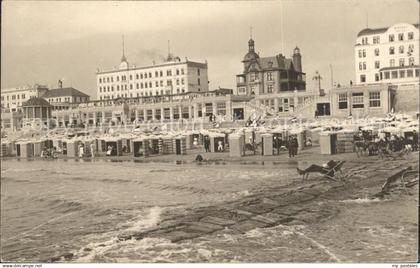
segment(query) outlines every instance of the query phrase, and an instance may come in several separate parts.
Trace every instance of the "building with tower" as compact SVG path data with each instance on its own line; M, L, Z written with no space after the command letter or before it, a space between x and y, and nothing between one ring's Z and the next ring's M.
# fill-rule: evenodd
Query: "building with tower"
M305 73L302 72L302 57L298 46L294 49L292 58L286 58L283 54L267 57L261 57L255 50L255 41L251 38L248 42L248 51L245 55L242 61L243 65L243 73L236 75L236 95L242 95L255 96L255 101L258 105L262 104L274 110L275 113L289 113L297 104L302 102L306 91Z
M130 65L125 55L123 46L123 54L119 66L111 70L98 70L96 74L97 86L97 96L99 100L106 100L122 98L127 98L147 96L155 96L170 95L191 92L208 92L208 71L207 62L194 62L187 59L183 60L173 55L168 50L168 56L164 62L146 66L136 67L136 65Z

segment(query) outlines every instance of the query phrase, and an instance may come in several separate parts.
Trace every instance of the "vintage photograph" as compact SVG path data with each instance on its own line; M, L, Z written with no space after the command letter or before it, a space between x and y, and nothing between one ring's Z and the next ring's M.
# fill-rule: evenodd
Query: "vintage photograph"
M1 1L1 193L0 260L3 264L38 263L44 264L151 263L412 263L418 262L419 176L419 0L278 0L274 1Z

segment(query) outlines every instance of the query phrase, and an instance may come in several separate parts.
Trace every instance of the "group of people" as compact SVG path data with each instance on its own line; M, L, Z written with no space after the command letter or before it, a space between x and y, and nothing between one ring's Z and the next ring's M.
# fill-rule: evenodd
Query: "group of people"
M416 131L413 131L412 135L404 136L395 134L387 135L383 132L379 132L378 134L374 135L370 132L360 130L353 138L354 144L356 148L356 152L358 155L362 152L366 152L369 155L384 154L394 152L398 152L404 150L408 152L411 151L418 151L418 135Z
M292 135L288 137L288 138L284 140L279 137L275 136L274 135L273 142L273 146L276 150L278 156L279 154L281 149L283 148L287 148L289 154L289 158L294 157L298 154L298 146L299 148L298 140L296 135Z

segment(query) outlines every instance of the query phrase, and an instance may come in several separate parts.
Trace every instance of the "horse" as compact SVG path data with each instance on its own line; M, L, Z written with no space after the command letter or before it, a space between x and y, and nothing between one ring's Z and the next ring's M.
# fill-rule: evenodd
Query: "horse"
M261 146L262 142L257 143L255 142L251 143L246 143L244 146L244 153L246 153L246 151L252 151L254 155L257 153L257 148Z
M353 142L355 143L354 144L357 156L358 157L368 154L367 153L369 145L369 143L363 140L357 140Z

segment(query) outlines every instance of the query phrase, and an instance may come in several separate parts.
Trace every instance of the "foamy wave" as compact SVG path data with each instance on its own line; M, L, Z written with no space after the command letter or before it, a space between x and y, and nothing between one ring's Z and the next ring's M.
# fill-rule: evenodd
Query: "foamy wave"
M128 231L139 231L155 226L159 223L161 219L160 217L163 211L164 210L160 207L152 207L149 211L147 215L142 215L137 217L129 223L129 227L125 230Z
M353 203L358 204L373 203L386 201L387 200L383 200L376 198L372 199L366 198L356 198L358 199L343 200L339 202L346 203Z

